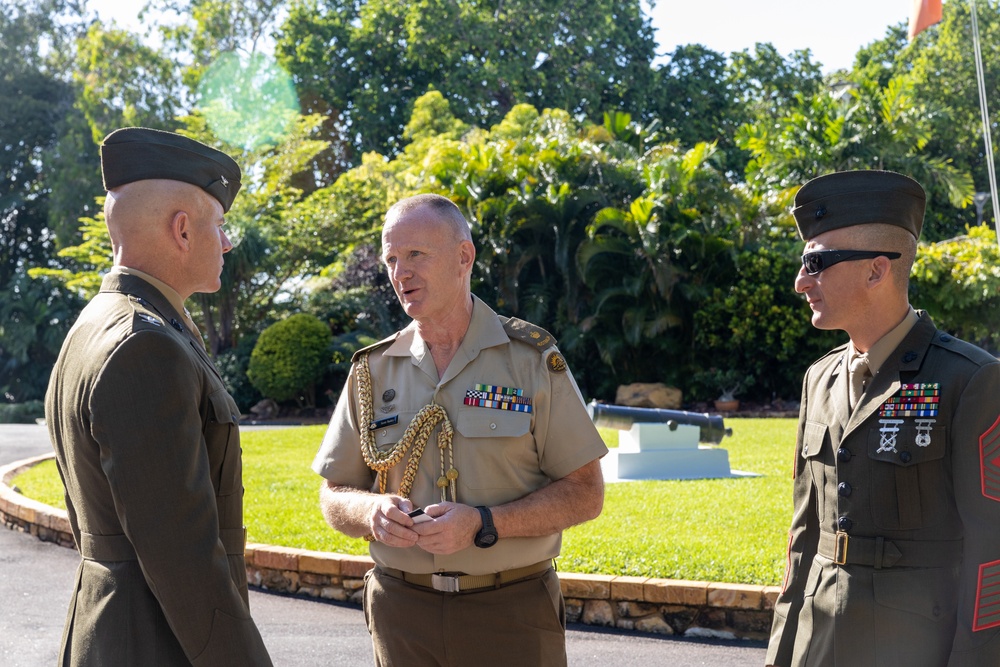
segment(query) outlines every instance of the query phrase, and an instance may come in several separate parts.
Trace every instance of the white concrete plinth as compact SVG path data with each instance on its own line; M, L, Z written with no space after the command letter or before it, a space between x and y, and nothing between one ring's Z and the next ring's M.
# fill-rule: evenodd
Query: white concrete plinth
M727 450L716 447L699 445L700 430L699 426L656 423L634 423L628 431L619 430L619 446L617 450L612 449L601 462L606 481L648 480L669 480L719 478L727 478L735 476L730 468Z
M663 423L634 423L628 431L619 430L619 451L645 451L687 449L697 449L699 445L700 427L692 425L670 425Z
M692 449L631 452L618 450L617 455L617 478L622 479L694 479L725 477L731 476L728 452L723 449L706 446Z

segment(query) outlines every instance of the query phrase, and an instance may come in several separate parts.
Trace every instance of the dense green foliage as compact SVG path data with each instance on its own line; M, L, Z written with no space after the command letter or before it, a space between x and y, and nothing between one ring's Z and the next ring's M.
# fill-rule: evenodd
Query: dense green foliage
M327 370L331 359L330 348L332 336L327 325L314 316L306 313L298 313L273 324L262 331L251 354L247 374L252 384L265 396L280 401L295 399L304 407L315 406L315 384Z
M733 428L733 437L723 441L733 470L753 474L729 479L608 483L604 510L597 520L571 528L565 534L559 565L561 571L771 585L779 583L783 572L787 531L791 516L791 481L790 458L795 436L795 419L730 419L725 423ZM243 431L245 502L245 518L251 542L359 555L368 553L367 543L335 532L325 522L317 506L321 479L309 468L325 430L320 426ZM25 495L54 506L64 506L62 487L54 465L49 461L17 477L15 481ZM618 431L602 431L602 436L614 447Z
M610 399L619 383L660 380L680 386L688 401L714 398L713 371L742 378L744 399L796 399L804 367L839 336L811 329L808 309L791 289L800 249L788 211L797 186L832 169L890 168L918 177L930 195L911 299L944 326L994 350L1000 345L995 247L986 228L976 229L975 192L988 191L966 4L945 3L944 21L908 43L902 25L860 50L851 70L824 73L807 50L783 55L768 43L728 55L687 44L654 65L655 43L642 3L439 0L151 0L149 13L169 9L149 35L135 34L95 20L69 0L6 0L0 18L0 201L0 390L6 403L41 398L62 336L112 260L101 208L97 142L111 130L131 123L184 132L234 155L244 169L244 188L226 218L242 242L226 256L222 290L190 299L193 314L244 409L261 397L246 377L250 352L264 328L300 311L320 318L334 337L331 367L316 391L337 392L352 352L406 324L378 262L379 226L386 207L411 193L437 192L452 198L469 217L478 251L473 289L500 312L535 322L555 333L588 398ZM1000 114L1000 68L988 47L1000 39L1000 6L980 3L989 108ZM263 45L270 45L296 85L297 105L276 92L286 77L271 64Z

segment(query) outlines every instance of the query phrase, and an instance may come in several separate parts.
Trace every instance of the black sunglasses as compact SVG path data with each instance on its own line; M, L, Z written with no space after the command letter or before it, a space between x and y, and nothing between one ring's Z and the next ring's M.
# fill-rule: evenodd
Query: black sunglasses
M807 274L811 276L817 275L826 269L840 262L864 259L870 259L883 256L891 260L902 257L899 252L853 250L823 250L804 253L802 257L802 264Z

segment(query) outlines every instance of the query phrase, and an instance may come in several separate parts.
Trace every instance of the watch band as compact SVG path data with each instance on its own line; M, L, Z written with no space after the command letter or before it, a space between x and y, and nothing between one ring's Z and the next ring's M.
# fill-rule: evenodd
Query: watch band
M488 548L494 545L498 540L498 535L493 522L492 514L489 508L484 506L478 506L475 508L479 511L482 521L482 527L475 536L474 541L475 546L481 548Z

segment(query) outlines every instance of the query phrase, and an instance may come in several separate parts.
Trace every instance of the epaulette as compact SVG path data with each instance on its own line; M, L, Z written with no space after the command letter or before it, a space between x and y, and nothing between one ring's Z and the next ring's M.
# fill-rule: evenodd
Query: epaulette
M512 340L517 340L534 348L540 353L547 368L554 373L564 373L567 369L566 361L556 348L556 339L544 329L518 318L509 318L497 315L505 331Z
M157 310L155 306L145 299L135 295L129 294L128 299L133 311L133 331L146 330L150 330L169 325L178 331L185 332L185 327L177 319L171 318L167 321L165 316Z
M165 323L162 318L148 302L141 298L133 295L128 295L128 302L133 312L132 325L133 331L148 330L165 327Z
M400 332L396 332L391 335L375 343L359 349L352 354L352 363L356 362L360 355L364 354L389 343L393 342L398 336Z
M937 347L943 348L960 355L972 362L981 366L997 362L997 358L975 345L967 342L941 330L936 330L932 339L931 344Z
M497 315L505 331L510 338L523 342L542 352L556 345L556 339L548 332L542 328L518 318Z

